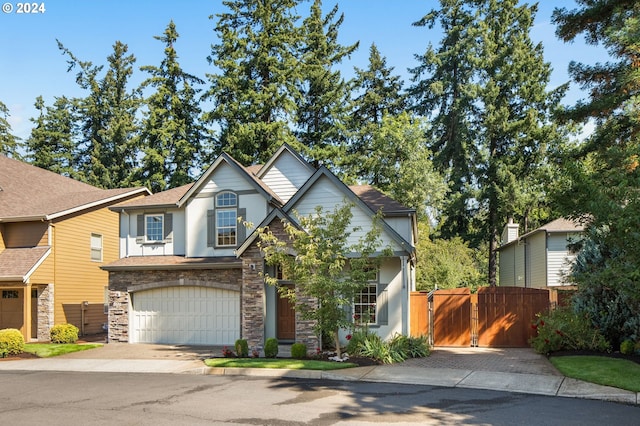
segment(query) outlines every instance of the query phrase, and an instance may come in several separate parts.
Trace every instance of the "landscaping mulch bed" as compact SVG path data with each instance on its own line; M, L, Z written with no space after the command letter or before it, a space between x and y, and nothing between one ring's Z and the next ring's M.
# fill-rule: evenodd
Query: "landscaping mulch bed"
M4 361L21 360L31 359L35 359L40 358L36 355L31 353L25 352L23 352L23 353L15 355L13 354L3 358L1 356L0 358L0 362Z

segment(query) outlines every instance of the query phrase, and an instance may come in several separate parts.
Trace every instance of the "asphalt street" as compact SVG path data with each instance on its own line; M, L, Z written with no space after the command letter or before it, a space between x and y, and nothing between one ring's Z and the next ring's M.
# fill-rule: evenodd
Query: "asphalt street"
M97 373L42 371L0 371L0 382L4 391L0 403L1 424L24 425L182 425L363 425L371 424L432 425L490 424L495 425L637 425L640 417L640 406L612 402L471 389L402 384L229 376L175 374Z

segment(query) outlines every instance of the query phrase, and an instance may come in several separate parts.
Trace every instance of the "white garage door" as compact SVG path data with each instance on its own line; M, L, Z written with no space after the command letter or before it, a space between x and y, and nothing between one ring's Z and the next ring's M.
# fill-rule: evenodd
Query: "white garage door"
M196 287L168 287L137 292L132 294L132 306L130 320L130 343L156 343L206 345L232 345L240 336L240 309L239 292L214 288Z

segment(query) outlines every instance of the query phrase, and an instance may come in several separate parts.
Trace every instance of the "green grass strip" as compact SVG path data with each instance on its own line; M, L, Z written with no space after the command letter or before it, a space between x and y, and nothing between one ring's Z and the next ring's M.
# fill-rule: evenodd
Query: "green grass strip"
M602 385L609 386L636 392L640 392L640 365L628 360L597 356L559 356L549 358L553 365L564 375L568 377Z
M65 344L27 343L25 345L24 352L28 352L43 358L57 356L69 353L92 349L103 346L100 344Z
M206 366L224 368L261 368L307 370L319 370L323 371L340 369L356 367L356 364L344 362L335 362L315 360L279 359L257 358L213 358L204 360Z

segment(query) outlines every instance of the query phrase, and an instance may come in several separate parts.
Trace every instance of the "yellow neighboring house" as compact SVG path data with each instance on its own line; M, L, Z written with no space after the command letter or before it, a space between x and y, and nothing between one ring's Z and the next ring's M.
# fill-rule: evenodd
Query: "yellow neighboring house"
M105 190L0 155L0 329L15 328L20 330L27 341L48 341L50 329L53 325L67 323L76 325L84 335L100 333L108 319L105 296L108 283L108 273L99 267L119 259L119 213L109 210L109 206L150 194L146 188L129 188Z

